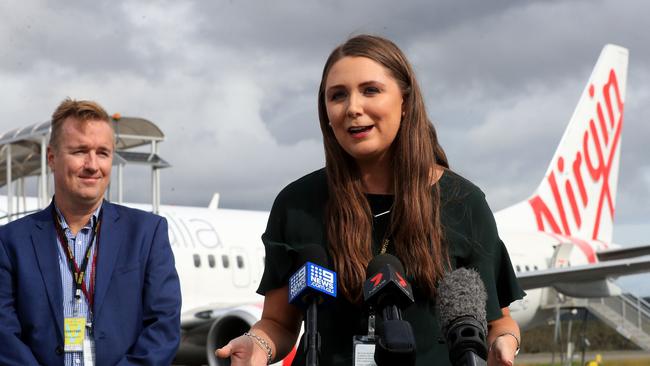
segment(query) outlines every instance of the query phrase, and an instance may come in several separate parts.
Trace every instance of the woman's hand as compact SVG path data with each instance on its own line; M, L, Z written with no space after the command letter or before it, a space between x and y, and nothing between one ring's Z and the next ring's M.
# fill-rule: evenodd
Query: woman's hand
M510 315L509 308L502 308L502 317L488 323L488 343L489 347L488 354L488 366L513 366L515 357L520 344L520 334L518 325Z
M266 365L269 359L281 360L289 353L296 343L302 321L302 314L299 309L288 303L288 285L281 288L267 291L265 295L264 305L261 319L253 325L249 332L232 340L225 346L215 351L216 356L222 358L230 357L232 366L257 366Z
M488 366L513 366L517 347L517 340L511 334L504 334L495 339L490 347L488 355Z
M230 357L232 366L250 366L267 365L267 356L261 348L255 344L252 338L248 336L243 335L231 340L231 341L225 346L216 350L215 355L220 358L226 358Z

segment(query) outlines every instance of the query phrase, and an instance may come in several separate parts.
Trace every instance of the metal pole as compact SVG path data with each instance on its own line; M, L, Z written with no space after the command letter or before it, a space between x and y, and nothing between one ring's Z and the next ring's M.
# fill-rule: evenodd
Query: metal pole
M118 179L118 185L117 190L118 190L117 194L118 198L117 197L118 204L122 204L123 202L123 164L118 164L118 173L117 171Z
M160 210L160 169L156 168L154 170L155 176L155 180L156 200L156 205L154 213L158 214Z
M26 201L25 186L25 178L21 177L19 181L20 200L18 202L18 209L19 213L21 209L20 207L22 202L22 211L23 213L27 211Z
M572 324L573 320L571 316L569 319L567 333L567 339L566 354L565 365L570 366L571 366L573 357L573 352L572 331Z
M586 353L586 349L588 341L586 334L588 315L589 314L587 308L583 308L583 319L581 331L581 343L582 347L581 358L581 365L585 364Z
M160 201L159 180L160 180L159 171L155 166L152 166L152 209L153 213L158 214ZM158 151L157 141L153 140L151 144L151 156L157 155Z
M555 311L556 319L555 317L554 338L554 345L552 353L552 357L551 364L555 366L555 354L559 347L560 359L560 365L563 361L562 355L561 336L561 310L559 302L559 298L555 300L557 301Z
M7 222L11 222L12 218L13 210L13 194L12 189L13 191L12 180L12 156L11 149L12 145L7 143L6 156L6 168L7 174L6 172L7 184Z
M47 163L46 159L47 149L47 145L46 136L41 137L41 162L40 183L39 192L38 207L42 209L47 205Z
M160 168L156 167L156 171L155 169L156 175L156 214L159 214L161 202L161 193L160 172ZM159 146L156 142L156 155L158 155L159 151Z
M638 328L642 329L642 325L641 308L640 296L637 296L635 293L636 298L636 302L637 318L638 322L637 324Z
M49 198L52 193L51 180L50 178L51 174L49 170L47 171L46 188L46 197L48 197Z
M155 169L153 166L151 169L151 179L152 205L152 212L155 213L156 213L156 203L155 198L156 194L155 179Z

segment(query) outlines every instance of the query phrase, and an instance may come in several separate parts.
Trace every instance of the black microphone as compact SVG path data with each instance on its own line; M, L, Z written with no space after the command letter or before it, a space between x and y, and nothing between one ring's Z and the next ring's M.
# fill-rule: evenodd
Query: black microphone
M303 248L299 253L299 259L298 263L303 263L299 269L289 278L289 302L301 308L306 311L305 322L305 339L304 350L306 354L306 364L309 366L314 366L319 364L318 360L320 349L320 336L317 329L317 307L324 302L332 299L336 297L337 289L336 273L322 266L327 264L327 257L323 247L315 245L311 245Z
M372 259L367 268L366 279L363 289L365 302L381 313L383 320L377 327L377 343L375 349L374 358L377 366L392 365L415 365L416 347L412 327L407 321L403 320L401 310L412 304L414 300L411 286L404 278L404 269L398 258L389 254L381 254Z
M437 304L439 312L441 328L449 349L449 356L451 363L455 366L486 366L487 355L486 336L487 332L486 311L487 294L482 280L476 271L464 268L458 268L442 278L439 284L437 298Z

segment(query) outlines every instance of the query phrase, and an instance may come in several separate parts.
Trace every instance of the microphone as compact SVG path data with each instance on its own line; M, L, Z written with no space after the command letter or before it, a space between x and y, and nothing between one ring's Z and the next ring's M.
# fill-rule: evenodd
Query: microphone
M475 270L460 268L453 271L442 279L438 288L437 305L439 312L441 329L448 345L450 362L455 366L477 366L486 365L487 354L486 337L487 332L486 311L487 294L483 282Z
M311 245L302 249L299 253L299 259L298 263L305 263L289 278L289 302L297 306L306 311L305 322L305 339L304 350L306 354L306 364L310 366L318 365L318 356L320 349L320 336L317 329L317 309L318 305L335 298L337 293L337 286L336 273L322 266L327 263L327 257L323 247L315 245Z
M401 309L405 308L415 302L410 284L404 278L404 269L398 258L389 254L381 254L372 259L368 265L366 273L367 279L363 286L365 302L380 312L384 321L377 326L377 342L374 355L375 362L378 366L391 365L415 365L416 347L412 328L409 322L402 320Z

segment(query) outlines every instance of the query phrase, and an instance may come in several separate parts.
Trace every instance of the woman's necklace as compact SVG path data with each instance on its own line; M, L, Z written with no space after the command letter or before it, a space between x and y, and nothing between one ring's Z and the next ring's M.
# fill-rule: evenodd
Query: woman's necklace
M388 237L385 237L382 243L380 254L385 254L390 241ZM373 218L377 218L387 214L390 213L391 210L390 209L383 212L376 214L373 215Z
M373 215L374 218L377 218L386 214L390 213L391 210L389 208L389 210Z
M378 254L386 254L386 250L388 249L388 245L390 242L390 238L389 240L385 233L384 235L384 239L381 243L381 249ZM385 215L390 213L390 209L383 212L381 212L375 215L371 216L376 219L377 218Z
M385 254L387 250L387 248L389 244L389 238L385 238L382 244L381 251L380 249L380 254Z

